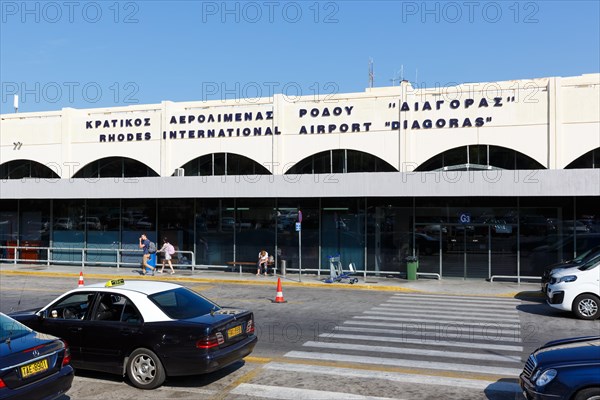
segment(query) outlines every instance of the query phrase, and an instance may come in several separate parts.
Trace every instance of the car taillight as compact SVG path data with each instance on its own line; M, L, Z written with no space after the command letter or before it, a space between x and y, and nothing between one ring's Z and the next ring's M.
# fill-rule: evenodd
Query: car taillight
M0 378L0 389L5 388L3 387L7 387L6 386L3 380Z
M70 364L71 358L70 348L69 347L67 342L63 340L65 350L64 353L62 364L63 367Z
M220 344L224 343L224 339L222 334L220 332L216 332L218 333L203 338L197 341L196 343L196 347L199 348L203 349L207 349L219 346Z
M250 319L247 324L246 327L246 333L249 334L250 334L254 333L255 329L254 326L253 321L254 320Z

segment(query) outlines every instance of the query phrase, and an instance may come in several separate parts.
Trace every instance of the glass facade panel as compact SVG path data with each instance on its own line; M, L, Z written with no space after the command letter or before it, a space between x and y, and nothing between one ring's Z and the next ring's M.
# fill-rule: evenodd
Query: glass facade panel
M19 219L18 200L0 200L0 246L16 246L18 242L18 229ZM0 248L0 258L6 260L13 260L15 255L14 249Z
M298 211L302 211L301 236L302 270L312 269L313 271L319 268L319 203L318 199L279 199L277 213L277 251L276 258L281 268L281 260L285 260L287 270L299 269L299 234L295 228L298 217Z
M143 231L159 246L166 235L179 251L195 251L197 265L229 267L234 260L254 263L260 250L265 249L277 259L279 269L284 259L289 273L297 271L299 264L299 235L295 228L299 210L303 212L302 233L302 269L329 273L328 257L340 254L345 270L351 262L361 272L365 267L369 274L391 274L403 276L406 272L406 256L415 255L419 257L419 272L451 277L484 279L491 276L538 277L547 265L573 258L600 242L600 197L528 197L519 199L504 197L454 198L379 198L271 199L181 199L13 200L0 200L0 244L10 246L21 245L32 247L18 252L23 262L45 261L48 252L36 248L51 245L56 248L50 255L52 262L81 264L81 248L87 247L86 264L113 264L117 262L117 249L124 249L122 262L137 266L142 258L137 241ZM3 249L2 258L14 259L15 250ZM181 259L177 264L191 264L191 259Z
M156 245L158 250L162 247L165 237L174 246L176 253L174 254L172 263L177 264L192 265L192 254L185 251L193 251L194 219L194 199L158 199L158 233ZM164 253L158 254L158 261L161 262L164 257Z
M75 200L61 200L53 200L53 216L54 220L53 225L52 244L54 248L59 248L52 252L52 260L56 262L80 263L82 259L82 253L81 249L85 247L85 235L86 221L85 200L81 199Z
M275 200L271 199L239 199L236 203L235 229L236 231L236 261L251 262L258 260L258 253L264 249L271 255L275 255L276 229L277 219L276 217Z
M234 260L235 210L234 199L196 199L195 223L196 237L195 245L196 253L196 263L200 265L214 265L225 266Z
M19 242L20 246L26 246L30 249L22 249L18 257L25 262L33 262L47 258L47 254L46 250L37 250L36 247L48 247L49 243L51 219L50 216L50 200L19 200L19 207L20 216L19 225Z
M0 165L0 179L18 179L29 178L52 179L59 179L59 175L53 170L57 168L50 168L47 166L37 162L28 160L13 160Z
M122 248L135 251L124 251L122 254L122 262L128 263L141 264L142 253L139 248L139 238L144 232L150 241L157 243L156 226L156 200L152 199L124 199L122 203Z
M329 257L340 255L344 269L347 269L349 263L354 263L357 270L363 270L365 267L365 218L364 199L333 198L331 199L327 198L322 200L321 220L321 244L322 248L321 257L321 268L329 270Z
M92 199L87 201L87 213L86 218L87 236L87 248L90 249L87 253L87 261L90 263L107 263L110 265L116 265L117 261L117 251L120 247L120 200L116 199Z

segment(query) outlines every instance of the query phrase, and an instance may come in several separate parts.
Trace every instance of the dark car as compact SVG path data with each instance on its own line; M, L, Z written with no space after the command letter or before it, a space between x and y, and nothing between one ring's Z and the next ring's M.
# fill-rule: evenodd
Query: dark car
M519 379L521 387L526 398L530 400L555 399L568 400L597 400L600 396L600 336L593 336L558 340L547 343L533 352L529 357Z
M70 358L69 347L64 341L52 336L36 332L0 312L0 399L26 399L30 400L43 399L51 400L61 396L71 388L74 372L70 364Z
M574 259L550 265L546 267L542 274L541 281L541 289L543 293L546 293L547 286L553 273L559 270L583 265L591 261L592 262L595 260L600 258L600 244L582 253Z
M118 280L85 286L67 292L45 307L10 315L33 329L65 338L71 347L73 367L77 368L100 371L127 376L134 386L144 389L152 389L161 385L167 377L210 373L236 362L251 353L257 341L253 313L249 311L222 308L194 291L173 283L153 281L128 281Z

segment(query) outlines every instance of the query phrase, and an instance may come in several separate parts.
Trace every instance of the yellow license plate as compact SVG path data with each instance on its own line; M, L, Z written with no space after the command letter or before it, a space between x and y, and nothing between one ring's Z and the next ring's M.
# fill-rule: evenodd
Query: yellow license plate
M47 370L48 368L48 363L47 359L43 359L43 360L21 367L21 372L22 378L26 378L30 376Z
M241 334L242 332L242 326L240 325L237 326L229 329L228 328L227 335L230 338Z

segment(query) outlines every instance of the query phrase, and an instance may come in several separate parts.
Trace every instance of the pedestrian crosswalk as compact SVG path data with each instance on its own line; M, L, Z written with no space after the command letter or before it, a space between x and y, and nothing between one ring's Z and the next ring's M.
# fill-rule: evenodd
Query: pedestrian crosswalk
M392 393L408 393L400 390L400 386L421 385L426 391L428 387L449 388L457 393L468 392L472 398L510 398L520 391L516 380L523 367L522 355L523 350L517 306L521 303L514 299L458 296L409 294L398 293L392 295L384 302L337 324L333 329L303 343L302 348L287 352L282 360L267 363L263 367L266 371L293 374L302 380L301 387L286 387L244 383L235 388L232 393L263 398L296 399L327 399L424 398L417 395L404 397ZM380 394L384 397L369 397L371 393L357 394L342 385L336 385L336 389L310 386L310 382L318 382L317 376L321 378L376 380L382 382L388 389ZM490 397L490 393L505 393L508 397ZM398 392L390 390L398 384Z

